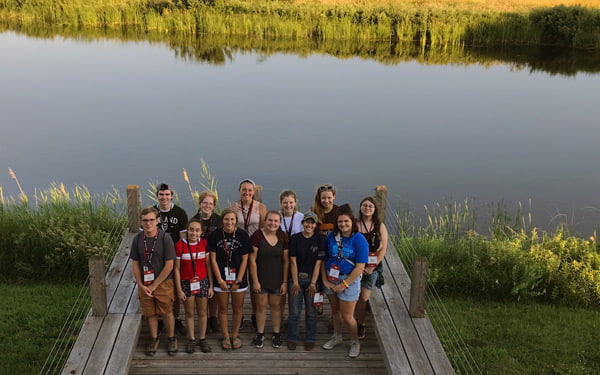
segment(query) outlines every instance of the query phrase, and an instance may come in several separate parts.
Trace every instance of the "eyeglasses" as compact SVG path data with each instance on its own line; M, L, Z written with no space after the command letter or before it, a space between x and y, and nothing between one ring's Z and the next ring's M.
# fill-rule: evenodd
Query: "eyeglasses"
M153 222L157 220L158 219L141 219L141 222L146 223Z
M327 191L332 190L334 189L333 185L329 184L325 184L327 185L323 185L318 188L319 191Z

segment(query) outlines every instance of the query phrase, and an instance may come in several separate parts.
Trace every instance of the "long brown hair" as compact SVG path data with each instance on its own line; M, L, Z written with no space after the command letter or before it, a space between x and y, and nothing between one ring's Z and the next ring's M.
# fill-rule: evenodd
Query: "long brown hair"
M320 197L322 192L326 192L328 191L332 192L333 196L336 197L336 187L331 184L323 184L325 185L320 185L317 189L315 196L313 205L312 210L318 217L320 222L323 223L324 221L324 214L325 216L324 210L321 204Z
M378 205L374 197L370 196L363 198L360 203L359 210L359 220L363 221L363 216L362 212L360 208L365 201L372 203L375 207L372 219L374 227L378 236L381 236L380 230L381 226L381 222L379 216ZM365 230L367 230L366 226L365 225Z

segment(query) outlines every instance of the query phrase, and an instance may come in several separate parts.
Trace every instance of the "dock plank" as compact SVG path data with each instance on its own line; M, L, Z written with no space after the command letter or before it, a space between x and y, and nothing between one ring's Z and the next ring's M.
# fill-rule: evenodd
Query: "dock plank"
M123 318L123 314L108 314L104 319L93 348L88 362L83 373L85 375L92 375L103 374L114 345L115 338L116 338Z
M374 289L369 300L372 317L377 327L376 331L377 337L381 346L385 350L382 350L385 360L388 373L392 375L409 375L413 373L401 339L395 327L393 318L390 313L383 294L380 289Z
M63 368L62 375L78 375L82 374L89 357L99 331L103 321L103 317L93 317L90 313L84 322L78 337Z
M104 373L108 375L124 375L128 373L129 366L133 357L138 337L141 329L142 321L140 314L136 313L127 313L124 317L121 328L116 338L114 347Z

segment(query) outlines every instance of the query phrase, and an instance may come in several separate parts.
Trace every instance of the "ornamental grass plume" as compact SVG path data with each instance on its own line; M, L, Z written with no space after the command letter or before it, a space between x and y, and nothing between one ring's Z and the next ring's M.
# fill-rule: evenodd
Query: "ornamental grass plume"
M12 179L14 179L20 192L20 198L22 202L26 202L28 201L28 197L27 196L23 190L17 177L13 170L9 166L9 174Z

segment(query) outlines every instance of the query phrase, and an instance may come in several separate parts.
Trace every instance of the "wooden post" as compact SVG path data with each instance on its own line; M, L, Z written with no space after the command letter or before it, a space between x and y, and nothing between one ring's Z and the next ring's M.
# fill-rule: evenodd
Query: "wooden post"
M411 290L409 308L410 316L414 318L425 318L425 298L427 286L427 282L428 262L426 257L416 257L413 262L413 268L411 284Z
M135 233L139 231L140 227L140 208L141 202L139 189L139 185L127 185L127 199L128 221L128 229L130 233Z
M92 316L106 316L108 312L107 297L105 275L105 268L104 257L101 255L95 255L90 257L88 261L89 269L89 275L90 291L92 306Z
M375 191L376 189L375 199L378 205L378 213L380 221L380 222L385 223L386 216L387 198L387 188L385 185L381 185L376 187Z
M256 185L255 187L255 191L253 199L259 202L262 202L262 192L263 188L262 185Z

